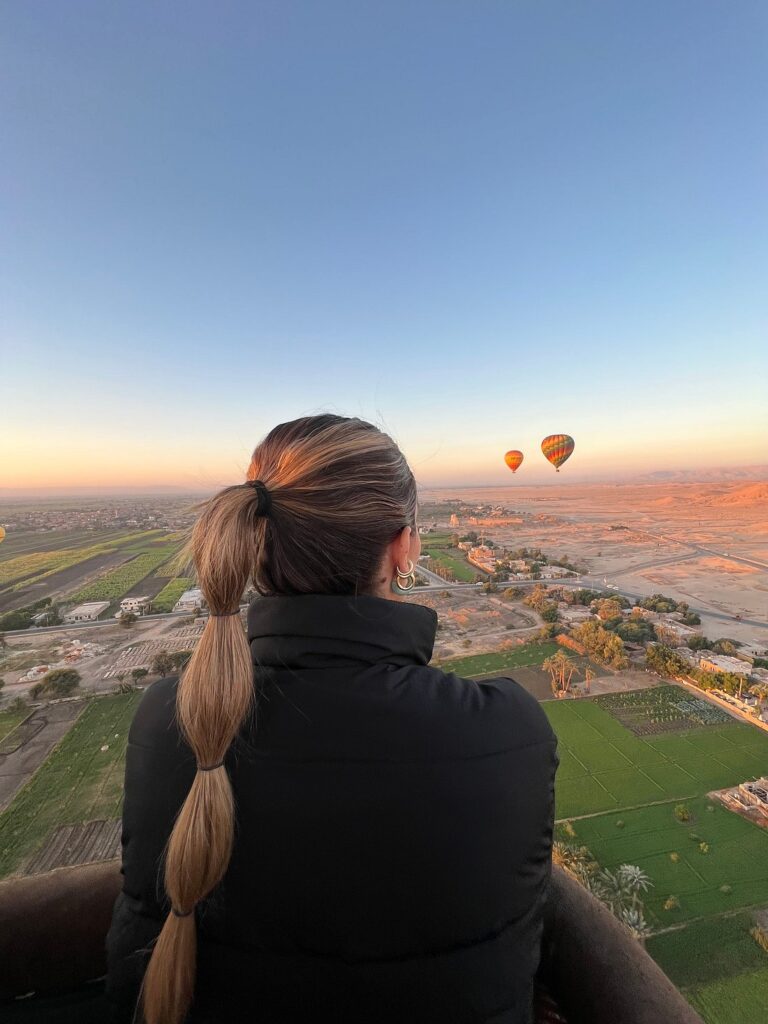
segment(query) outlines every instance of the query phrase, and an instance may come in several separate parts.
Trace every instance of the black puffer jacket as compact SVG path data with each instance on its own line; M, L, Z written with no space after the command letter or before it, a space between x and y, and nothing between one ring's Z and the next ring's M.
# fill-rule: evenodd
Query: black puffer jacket
M509 678L474 683L429 667L437 620L429 608L370 597L317 596L258 598L249 609L248 626L258 697L257 722L246 727L226 758L237 802L237 839L223 885L198 908L198 975L191 1021L305 1024L331 1019L337 1024L525 1024L531 1019L532 980L538 964L542 916L550 869L556 739L538 703ZM109 936L109 989L117 1021L131 1021L147 953L167 909L158 881L164 846L194 774L194 763L174 721L175 681L163 680L149 689L132 724L127 758L123 838L123 884Z

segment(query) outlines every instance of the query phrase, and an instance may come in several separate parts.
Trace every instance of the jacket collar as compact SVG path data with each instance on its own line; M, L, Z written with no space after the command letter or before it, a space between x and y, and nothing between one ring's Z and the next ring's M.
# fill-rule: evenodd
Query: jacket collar
M258 666L278 668L336 668L345 662L363 665L385 662L395 665L428 664L432 654L438 617L432 609L420 605L368 596L326 595L258 596L248 609L248 637L254 662Z

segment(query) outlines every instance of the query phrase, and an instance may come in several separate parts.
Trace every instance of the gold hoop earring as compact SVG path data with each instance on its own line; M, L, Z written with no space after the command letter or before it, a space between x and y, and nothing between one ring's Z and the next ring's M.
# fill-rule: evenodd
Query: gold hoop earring
M394 593L401 594L406 594L413 590L416 583L414 563L408 558L408 567L405 572L401 571L398 564L396 567L396 575L391 584L391 588Z

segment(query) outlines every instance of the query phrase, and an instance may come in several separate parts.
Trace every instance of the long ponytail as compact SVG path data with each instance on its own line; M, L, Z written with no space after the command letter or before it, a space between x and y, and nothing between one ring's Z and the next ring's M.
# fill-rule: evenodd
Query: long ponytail
M416 525L416 485L406 460L391 438L365 421L326 414L279 425L255 449L248 472L249 484L226 488L207 502L193 530L189 550L211 615L198 645L183 674L177 693L177 719L199 768L174 825L165 857L165 889L171 908L155 946L144 979L142 999L146 1024L181 1024L193 1001L197 944L195 908L224 877L231 856L234 831L234 796L223 759L252 706L253 670L247 641L236 609L250 579L262 594L366 593L376 586L384 549L404 527Z
M224 759L251 706L253 691L253 670L247 640L237 610L254 565L264 524L256 519L257 498L251 487L227 488L208 502L192 533L190 551L197 569L199 583L212 611L198 645L182 675L177 694L177 716L181 730L195 756L198 770L172 830L166 853L164 882L171 909L156 943L144 978L142 1001L146 1024L181 1024L191 1004L194 991L197 942L195 908L223 878L231 857L235 817L234 798Z

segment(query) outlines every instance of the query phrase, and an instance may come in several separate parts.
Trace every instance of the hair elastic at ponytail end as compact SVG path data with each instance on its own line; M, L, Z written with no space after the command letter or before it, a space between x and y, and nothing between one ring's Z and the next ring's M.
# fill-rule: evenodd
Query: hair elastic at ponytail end
M272 506L272 501L270 492L264 482L259 480L247 480L244 485L254 488L258 496L257 514L267 518L270 514Z

